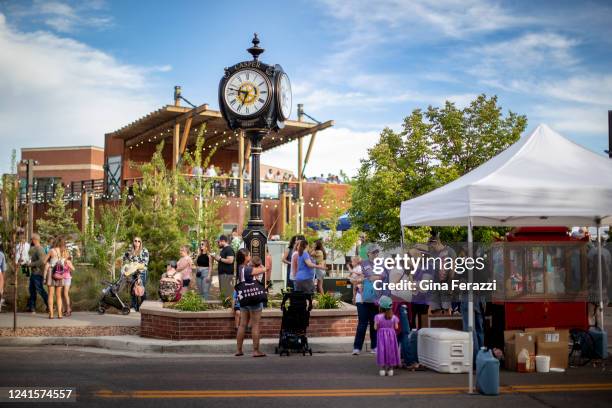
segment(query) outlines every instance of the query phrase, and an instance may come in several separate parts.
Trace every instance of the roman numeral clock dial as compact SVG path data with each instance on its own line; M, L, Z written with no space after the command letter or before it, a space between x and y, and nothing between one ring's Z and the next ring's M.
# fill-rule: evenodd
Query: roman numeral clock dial
M226 106L234 113L241 116L254 116L267 106L270 98L270 89L269 80L259 72L253 69L246 69L235 72L227 81L223 92Z

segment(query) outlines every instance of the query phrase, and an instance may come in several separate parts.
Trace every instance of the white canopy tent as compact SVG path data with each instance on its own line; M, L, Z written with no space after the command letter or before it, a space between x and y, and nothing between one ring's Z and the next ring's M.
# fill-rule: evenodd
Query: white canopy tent
M545 125L539 125L530 135L522 137L518 142L477 168L456 180L431 192L402 203L400 215L401 226L468 226L469 251L472 247L472 226L598 226L612 223L612 160L588 150L563 137ZM601 241L599 236L599 281L600 303L602 307ZM470 291L469 302L469 323L470 335L473 327L473 297ZM472 368L470 374L470 393L473 388ZM601 319L603 325L603 311Z

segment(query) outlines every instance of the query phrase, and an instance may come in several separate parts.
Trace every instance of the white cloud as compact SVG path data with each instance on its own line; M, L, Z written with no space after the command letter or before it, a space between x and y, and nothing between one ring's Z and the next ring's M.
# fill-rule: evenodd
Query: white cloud
M329 14L338 19L348 21L350 25L346 24L341 27L352 32L354 41L366 41L374 39L387 28L407 34L417 31L437 31L448 37L461 37L475 33L498 31L507 28L526 24L533 19L526 17L517 17L511 13L497 2L482 0L385 0L373 2L369 0L355 0L351 1L335 0L321 0L327 8Z
M579 61L573 54L573 50L580 42L576 39L550 32L533 32L523 34L515 38L475 47L462 52L457 58L464 61L465 65L469 67L466 72L485 80L504 78L513 78L518 74L530 76L542 71L537 68L544 68L547 73L555 70L568 69L577 65Z
M588 106L574 105L570 106L564 105L552 104L550 105L539 105L534 108L534 115L530 125L534 125L539 122L545 122L553 128L561 132L566 132L570 136L576 133L585 134L590 134L603 140L602 136L607 133L607 110Z
M341 169L350 176L355 175L359 167L361 158L367 157L367 150L378 141L379 132L375 131L358 132L345 128L337 128L334 127L318 132L305 173L308 177L327 173L339 174ZM272 163L281 168L297 170L297 142L292 142L278 148L265 152L262 156L262 163ZM308 147L310 137L304 139L304 150Z
M600 105L605 105L608 109L612 104L612 75L586 74L579 74L555 81L548 81L544 83L540 87L544 93L555 98L566 101Z
M442 93L427 93L408 89L403 91L390 86L380 85L371 89L363 87L358 91L337 91L327 87L316 87L311 84L296 83L294 87L294 98L304 104L307 111L316 112L324 112L333 108L349 108L353 110L368 110L372 111L387 110L390 105L401 103L412 102L423 104L442 105L448 100L455 103L459 106L465 106L477 96L473 93L446 94Z
M67 33L72 32L79 28L83 27L106 28L112 25L113 21L111 17L99 14L100 10L104 8L104 2L100 0L86 1L80 2L73 6L65 2L57 1L34 0L30 5L18 4L11 6L11 16L18 18L27 18L41 22L56 31L63 33Z
M155 88L155 78L150 73L160 68L140 67L121 63L108 54L74 40L57 36L47 32L23 33L9 27L6 23L4 15L0 14L0 92L3 96L0 100L0 137L5 157L0 159L3 166L2 170L7 170L10 148L88 144L103 146L105 133L120 127L160 105L160 100L151 94Z

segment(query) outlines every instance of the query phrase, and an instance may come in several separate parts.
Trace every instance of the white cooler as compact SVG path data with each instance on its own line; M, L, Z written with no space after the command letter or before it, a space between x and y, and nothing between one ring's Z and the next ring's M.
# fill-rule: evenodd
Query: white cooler
M469 355L469 333L445 328L423 328L418 331L418 355L419 363L429 368L438 372L449 373L468 373L472 358Z

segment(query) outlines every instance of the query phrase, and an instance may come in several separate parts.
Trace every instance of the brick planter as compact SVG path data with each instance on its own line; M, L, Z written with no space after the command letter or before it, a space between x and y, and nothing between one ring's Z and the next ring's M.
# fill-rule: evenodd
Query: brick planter
M237 336L234 327L234 317L232 311L220 310L197 312L186 312L170 309L165 309L160 302L147 301L140 307L141 319L140 337L176 340L198 340L233 339ZM357 314L354 306L343 303L341 309L323 310L311 310L310 324L306 333L311 337L354 336L357 323ZM261 323L261 338L278 338L281 323L282 311L267 309L263 311Z

